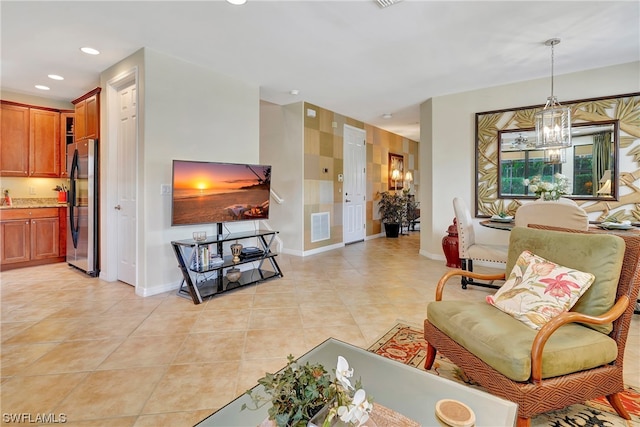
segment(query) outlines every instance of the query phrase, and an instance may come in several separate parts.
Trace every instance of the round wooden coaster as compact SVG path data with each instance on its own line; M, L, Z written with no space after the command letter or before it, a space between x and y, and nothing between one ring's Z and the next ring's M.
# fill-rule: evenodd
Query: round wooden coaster
M474 425L475 421L475 414L471 408L459 401L450 399L444 399L437 402L435 407L436 415L445 423L453 427L470 427Z

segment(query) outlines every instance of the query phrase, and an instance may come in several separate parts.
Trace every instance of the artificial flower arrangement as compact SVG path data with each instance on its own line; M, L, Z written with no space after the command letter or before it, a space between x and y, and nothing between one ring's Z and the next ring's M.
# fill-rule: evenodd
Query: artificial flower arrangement
M541 176L537 175L530 179L525 179L523 183L527 186L531 192L535 193L538 198L542 198L544 200L558 200L563 195L571 194L571 189L569 183L569 179L564 175L557 172L554 176L554 182L542 181Z
M268 411L269 419L274 421L277 427L306 427L311 419L324 408L328 407L327 415L322 421L322 427L331 426L338 419L348 426L358 427L363 425L369 418L373 405L370 398L362 388L359 380L352 386L350 379L353 375L353 371L344 357L338 356L337 366L335 370L335 376L333 380L321 364L309 364L299 365L289 354L287 366L281 371L275 374L267 373L258 381L268 396L260 395L249 390L245 393L251 397L256 409L271 401L272 406ZM242 404L242 410L247 409L248 405Z

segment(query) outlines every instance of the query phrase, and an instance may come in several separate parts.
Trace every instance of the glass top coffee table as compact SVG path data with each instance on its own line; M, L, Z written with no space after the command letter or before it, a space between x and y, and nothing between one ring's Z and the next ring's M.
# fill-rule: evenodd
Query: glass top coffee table
M345 357L354 371L354 380L360 378L365 391L378 403L416 421L423 426L444 426L442 422L438 420L435 411L436 402L442 399L454 399L466 404L474 411L476 418L475 427L515 426L518 405L484 392L381 356L335 339L330 338L298 359L303 364L307 362L322 364L331 375L336 365L338 355ZM240 410L243 402L252 407L251 400L247 395L243 394L199 423L198 427L219 426L258 426L267 416L268 404L257 410ZM258 385L253 390L262 391L262 386Z

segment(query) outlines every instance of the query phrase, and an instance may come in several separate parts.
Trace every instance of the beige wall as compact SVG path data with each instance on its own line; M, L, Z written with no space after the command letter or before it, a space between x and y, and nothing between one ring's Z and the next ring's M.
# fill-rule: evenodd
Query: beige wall
M138 246L136 250L138 265L136 293L144 296L177 288L181 280L181 274L170 244L172 240L188 238L195 230L215 234L214 225L171 227L170 222L170 196L160 195L160 184L171 184L172 159L249 163L259 163L259 88L190 63L149 49L143 49L100 75L103 92L109 93L108 82L124 72L137 67L140 85L138 96L138 139L137 204ZM110 164L102 166L112 174L105 179L103 196L107 202L114 202L114 179L118 171L111 152L103 152L103 159L109 159ZM104 237L114 234L113 210L106 206L102 210L104 219L100 234ZM105 114L102 114L102 147L113 144ZM114 241L105 250L109 258L109 270L103 273L113 281ZM252 228L253 224L236 223L228 225L231 231ZM109 98L105 96L103 113L109 104Z
M280 205L273 196L270 202L270 218L268 223L271 228L279 231L279 237L282 243L282 250L292 254L303 254L303 237L301 231L303 227L303 169L304 147L301 143L303 123L302 110L302 102L282 106L262 101L260 105L260 163L273 165L271 189L283 200Z
M343 198L339 189L342 185L338 180L338 174L344 174L343 153L343 131L346 124L366 131L366 175L367 183L366 206L366 238L381 234L381 225L377 208L377 193L388 190L388 156L389 152L404 156L405 171L411 169L415 176L419 178L418 167L418 143L414 141L309 103L304 103L304 112L311 108L317 112L315 118L304 114L304 251L314 251L343 244ZM330 212L330 239L317 242L311 242L311 213ZM325 197L328 193L332 194L331 198ZM324 173L325 167L330 172Z
M260 158L262 162L273 165L272 189L285 201L279 206L272 197L269 225L280 232L284 252L301 256L332 249L343 245L343 203L341 190L342 184L338 180L338 174L344 174L343 155L343 132L345 124L366 131L366 165L367 177L366 200L366 237L376 237L382 232L377 207L377 192L388 190L388 152L404 156L405 170L411 170L419 183L419 166L418 143L381 129L310 103L302 102L282 106L261 102L261 125ZM311 214L328 212L330 219L330 238L319 242L311 242ZM315 117L307 116L307 109L315 110ZM416 195L417 185L413 184L411 193Z
M549 79L545 78L433 98L421 104L421 148L420 152L421 176L426 181L425 174L429 174L434 186L423 186L420 191L421 203L421 254L431 258L444 260L441 241L453 219L452 199L457 196L463 198L469 206L473 206L475 199L475 114L479 112L543 104L549 94ZM554 76L555 92L561 103L565 100L574 100L630 93L640 91L640 62L626 64L558 76ZM492 243L507 243L508 233L478 226L476 221L476 240ZM431 224L425 224L425 210L430 210L432 215ZM426 123L431 125L429 130Z

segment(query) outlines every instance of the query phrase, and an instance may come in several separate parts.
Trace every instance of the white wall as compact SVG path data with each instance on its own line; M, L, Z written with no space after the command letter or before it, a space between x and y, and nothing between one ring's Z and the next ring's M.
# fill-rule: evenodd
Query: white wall
M475 114L480 112L544 104L550 93L550 78L545 78L433 98L421 104L421 138L420 161L422 180L426 181L428 174L433 178L433 187L424 184L420 189L421 211L421 254L431 258L444 260L441 242L454 216L452 202L454 197L462 197L473 211L475 200ZM554 76L554 92L560 102L630 93L640 91L640 61L626 64L570 74ZM476 240L489 243L502 244L507 243L508 233L479 226L476 219ZM423 223L425 209L430 209L434 218L429 227ZM431 124L431 129L425 129L428 120Z
M259 163L259 88L176 58L145 48L140 52L104 72L101 77L102 85L123 70L138 65L140 84L138 98L139 126L137 187L138 191L138 266L136 294L149 295L177 288L182 278L170 242L179 239L189 238L193 231L205 230L209 234L215 234L214 225L170 227L170 197L159 193L161 184L171 184L172 159L251 163ZM253 228L253 223L230 224L230 232ZM109 232L104 227L101 235ZM106 251L112 256L112 247Z
M285 201L279 205L272 197L270 205L270 218L268 222L272 229L279 231L279 237L283 244L282 251L286 253L301 255L304 249L303 229L304 225L303 218L304 205L303 198L304 152L303 136L304 132L303 111L303 102L282 106L262 101L260 109L260 162L272 165L272 189Z

